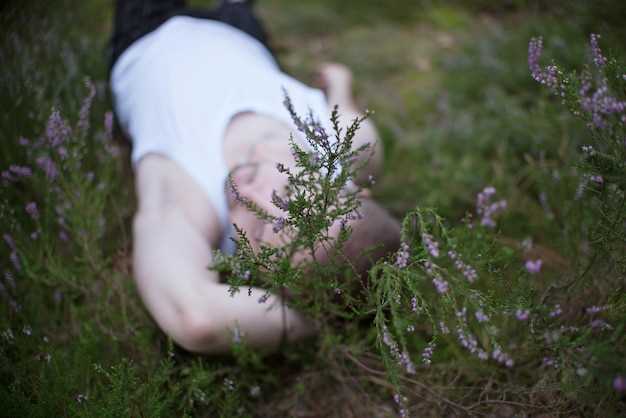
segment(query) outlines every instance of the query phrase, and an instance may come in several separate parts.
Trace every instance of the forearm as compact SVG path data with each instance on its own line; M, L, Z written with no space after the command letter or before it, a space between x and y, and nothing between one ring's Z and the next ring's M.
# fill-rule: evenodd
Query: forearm
M272 295L262 304L258 301L264 294L264 290L253 288L249 296L247 288L243 288L231 297L228 291L229 286L218 283L218 274L208 269L211 263L211 250L205 239L180 211L161 211L156 215L143 213L137 216L134 227L134 276L143 302L161 329L186 350L203 353L225 353L232 346L235 329L251 347L275 349L284 337L291 341L314 334L313 324L291 308L283 307L279 297Z

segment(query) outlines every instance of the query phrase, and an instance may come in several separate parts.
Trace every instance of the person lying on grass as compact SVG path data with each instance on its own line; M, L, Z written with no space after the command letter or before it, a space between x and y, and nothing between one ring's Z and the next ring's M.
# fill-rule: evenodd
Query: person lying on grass
M299 115L313 112L328 129L329 105L339 105L343 126L360 116L351 94L351 72L340 64L324 64L318 70L325 93L307 86L282 72L268 47L265 32L246 1L224 1L213 11L185 9L183 0L117 0L112 48L111 86L117 120L131 141L138 207L133 226L134 245L133 254L134 277L143 301L159 327L179 345L192 352L215 353L229 351L235 326L251 347L276 348L284 339L291 341L315 334L314 322L292 308L281 309L280 296L272 295L263 303L258 302L262 289L230 293L228 285L220 283L219 274L211 269L214 249L232 253L234 224L246 234L252 246L279 243L280 237L242 203L242 197L271 214L279 210L272 203L272 195L284 189L288 178L276 170L278 162L289 168L295 165L288 138L304 143L283 103L285 92ZM362 255L365 249L378 246L372 257L378 257L398 246L400 225L364 194L360 198L359 218L350 220L352 234L344 249L354 265L364 272L371 258ZM359 154L365 164L355 182L362 184L381 167L382 150L374 125L366 119L354 137L354 149L370 142L372 152ZM229 177L240 198L236 200L227 184ZM339 225L332 225L329 233L338 235Z

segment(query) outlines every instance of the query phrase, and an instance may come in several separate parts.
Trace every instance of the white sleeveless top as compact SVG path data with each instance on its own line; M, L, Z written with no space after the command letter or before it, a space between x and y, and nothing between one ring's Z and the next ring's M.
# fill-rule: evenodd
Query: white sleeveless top
M175 16L131 45L119 58L112 69L110 82L117 116L121 126L131 139L133 146L131 158L134 166L147 153L159 153L177 162L204 189L217 212L225 231L228 230L228 209L224 186L228 174L223 155L222 143L227 125L233 116L240 112L249 111L272 117L295 129L290 116L283 105L283 88L287 91L298 114L304 117L311 109L330 134L328 106L324 94L281 72L269 51L253 37L231 26L218 21L181 16Z

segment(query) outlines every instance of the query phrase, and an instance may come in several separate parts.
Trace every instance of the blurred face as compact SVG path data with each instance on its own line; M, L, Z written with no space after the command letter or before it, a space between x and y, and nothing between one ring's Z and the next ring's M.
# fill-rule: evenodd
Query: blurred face
M359 211L361 219L350 220L349 224L352 229L352 234L343 250L345 254L350 260L361 272L365 271L372 261L399 247L400 225L385 210L363 194ZM286 176L277 172L273 164L259 164L244 167L234 172L232 178L241 196L248 199L273 216L285 216L285 212L275 206L271 201L273 191L280 192L286 186ZM230 221L244 230L254 248L259 249L260 242L276 246L285 244L288 238L285 234L275 233L272 225L260 220L231 194L230 199ZM329 233L330 237L337 237L340 231L340 224L338 220L331 227ZM309 259L309 254L299 254L294 259L295 263ZM325 255L322 251L316 255L318 260L323 262Z

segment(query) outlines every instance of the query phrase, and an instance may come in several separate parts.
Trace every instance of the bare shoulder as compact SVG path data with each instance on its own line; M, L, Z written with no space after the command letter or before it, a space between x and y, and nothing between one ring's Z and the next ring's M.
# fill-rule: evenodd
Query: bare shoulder
M148 154L139 161L135 168L135 184L138 201L137 217L142 216L152 219L165 221L169 217L174 216L183 217L199 232L212 242L216 242L221 234L219 218L205 191L180 165L165 156L153 153Z

